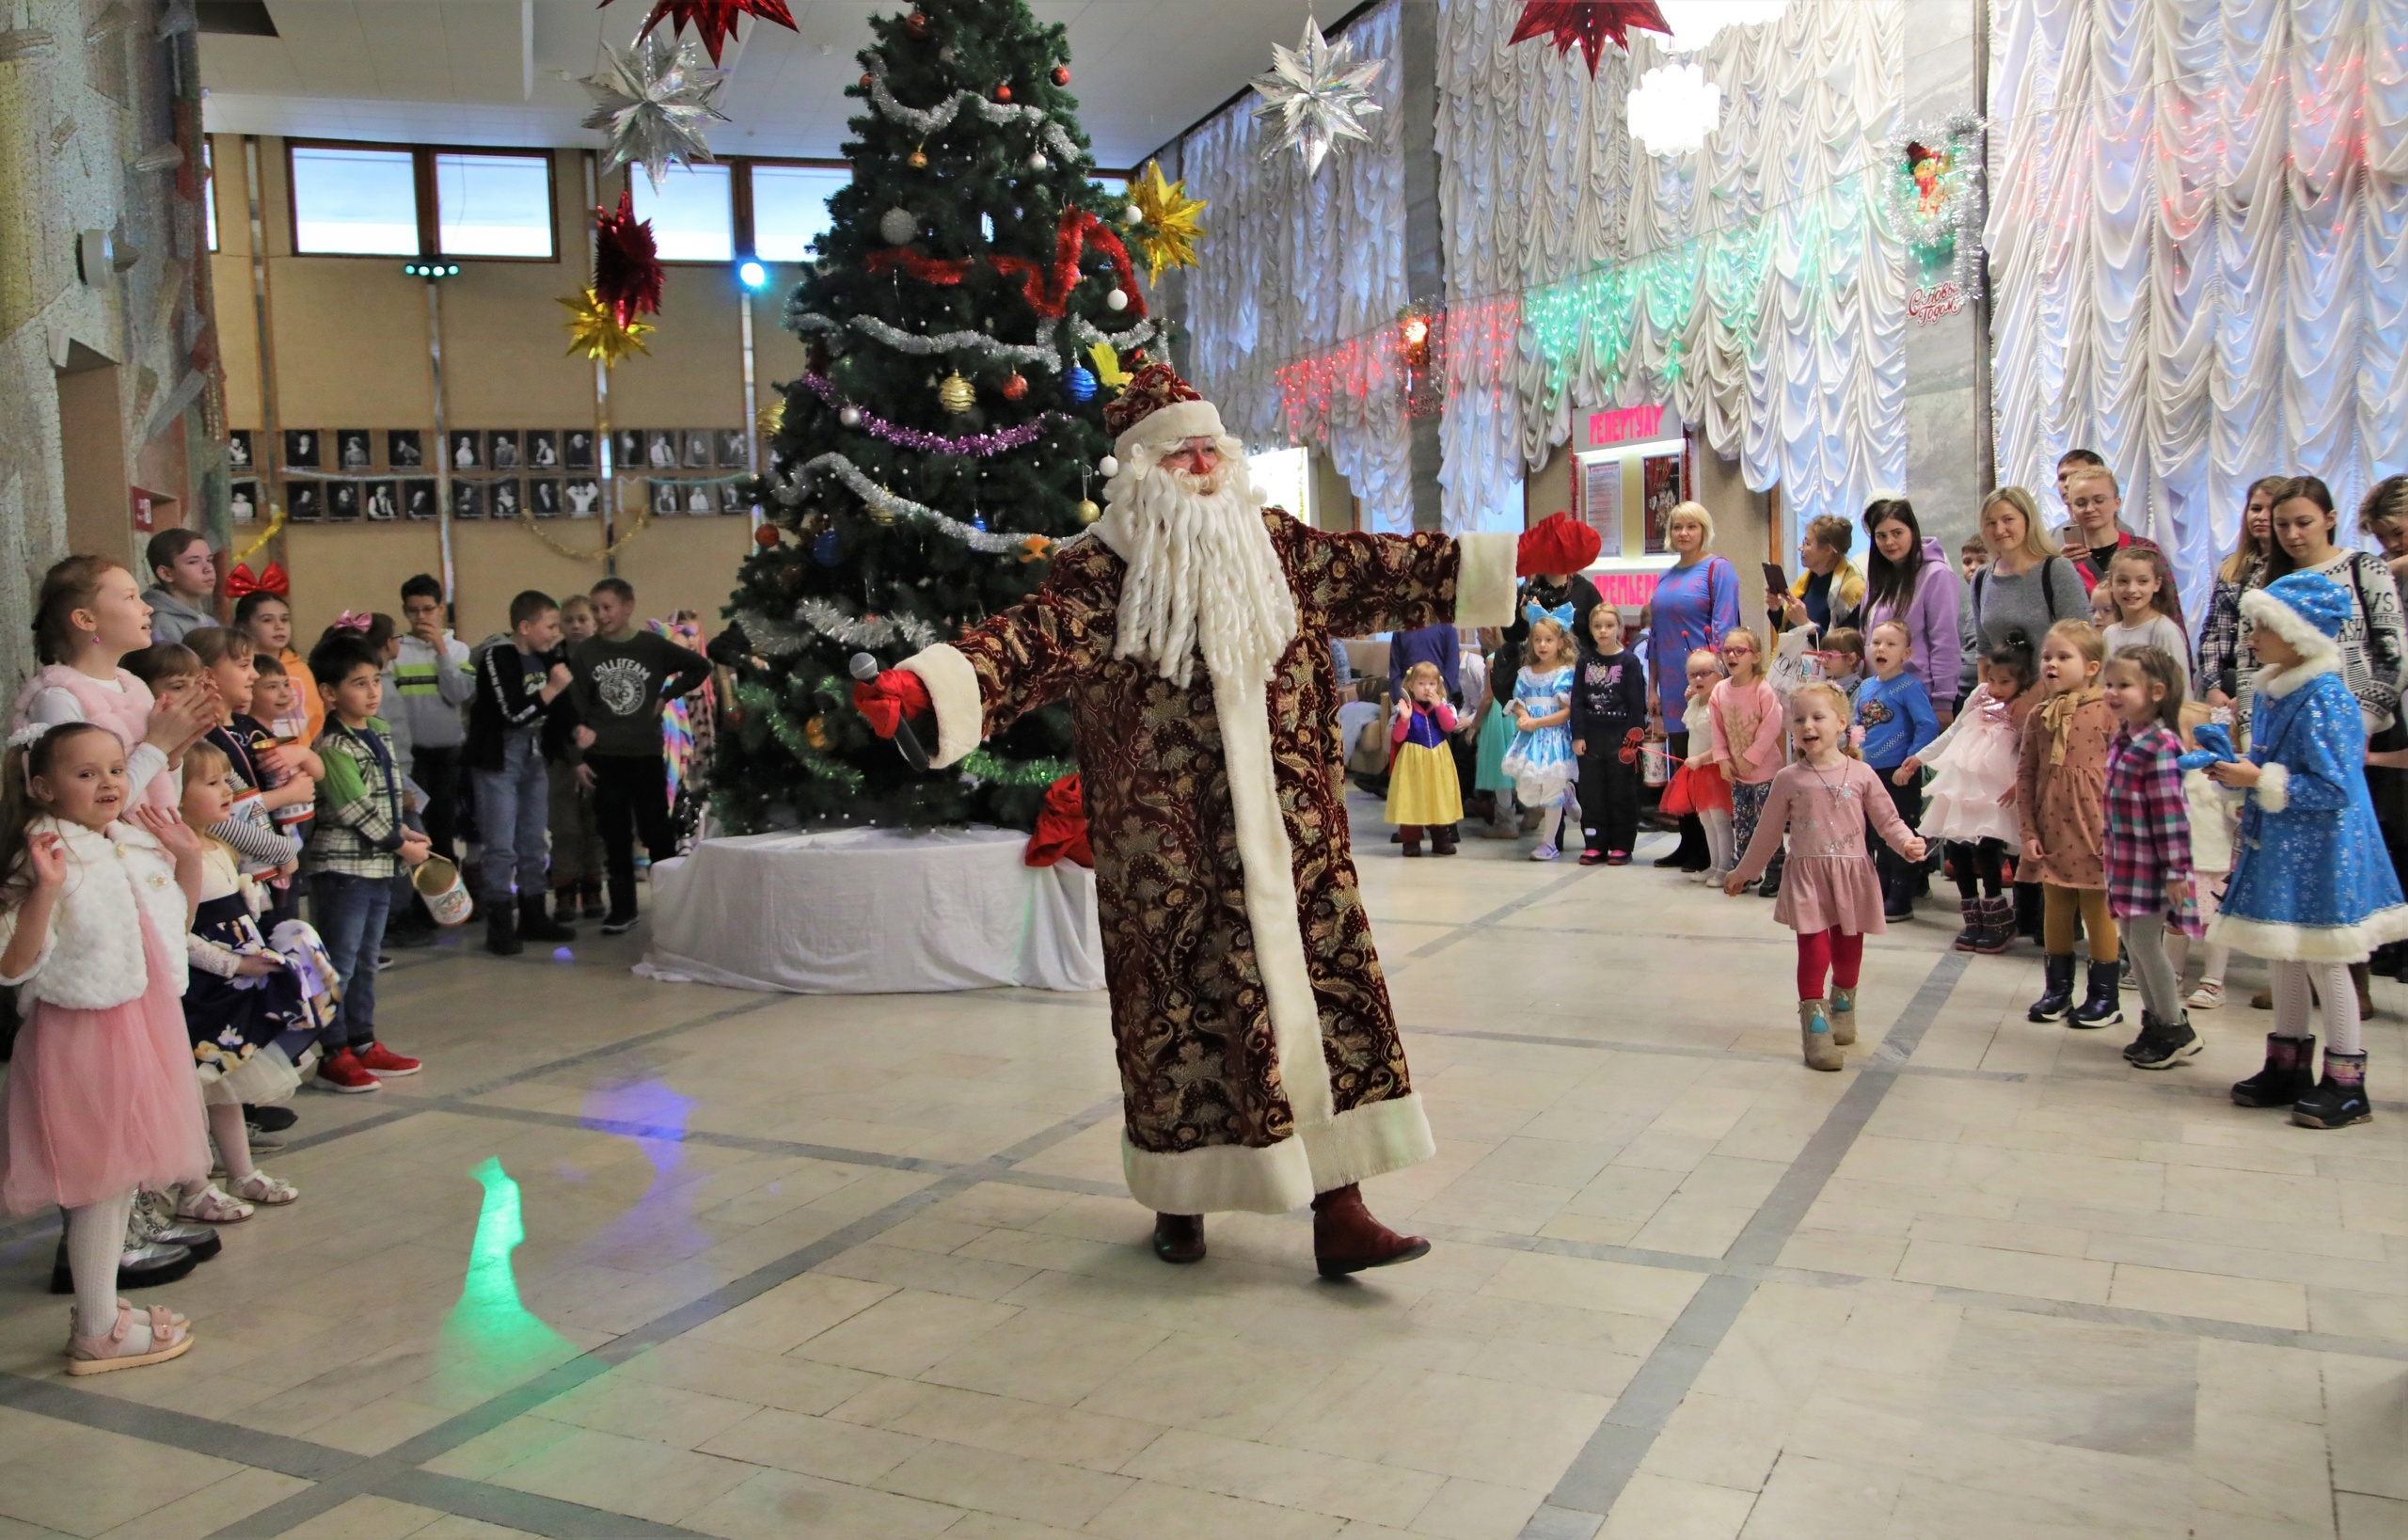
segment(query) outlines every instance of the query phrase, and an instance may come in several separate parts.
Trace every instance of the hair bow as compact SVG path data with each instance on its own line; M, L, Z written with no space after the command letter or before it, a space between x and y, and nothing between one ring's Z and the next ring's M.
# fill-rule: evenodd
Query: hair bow
M15 730L7 739L7 747L12 749L29 749L46 736L53 724L31 722Z
M237 600L254 594L266 594L289 598L290 588L289 578L279 563L271 560L255 578L246 564L236 563L227 579L226 590L229 596Z
M345 609L328 628L332 629L348 629L366 634L372 623L372 615L369 613L356 613Z
M1569 602L1550 609L1534 602L1526 604L1525 614L1528 621L1533 625L1543 619L1552 619L1568 631L1574 627L1576 616L1575 607Z

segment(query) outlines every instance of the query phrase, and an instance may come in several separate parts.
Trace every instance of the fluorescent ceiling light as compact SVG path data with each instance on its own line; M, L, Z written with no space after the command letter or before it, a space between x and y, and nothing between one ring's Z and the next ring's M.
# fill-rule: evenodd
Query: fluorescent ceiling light
M1788 0L1659 0L1660 9L1672 29L1671 38L1658 41L1671 52L1688 53L1703 48L1722 27L1775 21L1786 10Z

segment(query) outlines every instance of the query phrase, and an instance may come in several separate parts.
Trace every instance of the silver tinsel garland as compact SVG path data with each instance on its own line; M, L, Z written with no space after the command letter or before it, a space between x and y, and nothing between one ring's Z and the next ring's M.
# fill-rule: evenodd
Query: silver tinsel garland
M1064 167L1074 166L1081 152L1061 127L1036 106L997 103L964 88L938 106L925 109L906 106L891 95L886 85L884 61L874 55L869 61L872 102L882 116L905 125L925 139L951 125L965 103L990 123L1000 124L1022 119L1040 125L1040 136Z
M908 333L875 316L857 315L849 319L851 328L882 344L912 356L931 356L959 352L974 352L1028 366L1044 366L1060 372L1085 359L1085 350L1102 341L1123 351L1145 345L1156 336L1156 323L1149 318L1124 331L1107 334L1078 316L1069 318L1068 325L1079 347L1066 355L1053 343L1010 344L981 332L963 330L927 336ZM798 335L843 330L848 323L805 308L799 296L790 306L785 320L786 328Z
M811 494L811 478L823 472L834 476L875 512L931 524L977 551L996 554L1023 551L1031 535L1025 532L982 531L877 484L841 453L831 452L815 457L777 483L774 495L784 507L800 506Z
M899 640L918 650L933 644L941 638L935 628L922 619L907 616L867 618L848 616L836 605L824 599L805 598L794 606L791 624L778 622L759 611L740 610L736 618L752 651L765 658L786 658L805 650L818 637L856 649L889 646Z
M1968 297L1981 291L1983 272L1981 238L1986 214L1986 190L1981 153L1984 119L1960 111L1933 123L1917 124L1893 134L1883 143L1881 199L1894 235L1919 254L1951 246L1949 278ZM1907 159L1910 143L1946 150L1952 160L1941 208L1925 214Z

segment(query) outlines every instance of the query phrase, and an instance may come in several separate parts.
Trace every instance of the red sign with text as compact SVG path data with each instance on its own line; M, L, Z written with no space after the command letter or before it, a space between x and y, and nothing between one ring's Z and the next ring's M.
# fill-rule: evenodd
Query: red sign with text
M1656 438L1660 436L1665 410L1662 405L1643 405L1592 413L1588 421L1588 448Z

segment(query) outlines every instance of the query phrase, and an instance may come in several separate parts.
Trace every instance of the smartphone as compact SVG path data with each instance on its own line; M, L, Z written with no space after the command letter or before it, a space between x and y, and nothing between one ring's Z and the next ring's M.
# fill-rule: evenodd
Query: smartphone
M1767 560L1761 564L1768 598L1787 594L1791 585L1781 564Z

